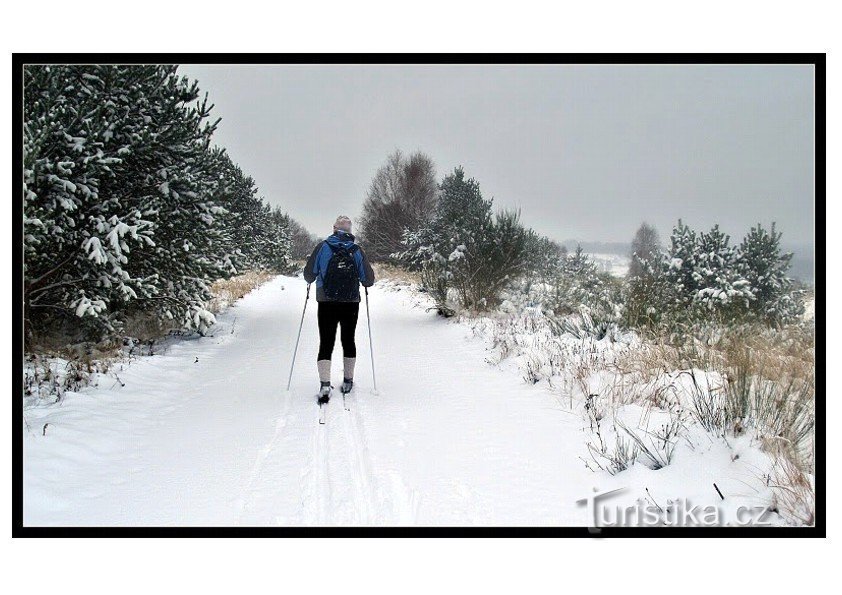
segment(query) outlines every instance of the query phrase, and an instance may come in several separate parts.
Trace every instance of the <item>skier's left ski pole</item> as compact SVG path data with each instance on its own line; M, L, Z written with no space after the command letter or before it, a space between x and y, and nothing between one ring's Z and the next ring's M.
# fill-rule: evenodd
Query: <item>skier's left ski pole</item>
M291 380L293 372L295 360L299 343L301 332L303 327L303 323L307 305L309 298L310 289L310 285L308 282L307 289L304 307L299 328L292 359L291 367L288 380L287 391L290 391Z
M370 351L372 371L372 377L374 389L374 393L377 394L377 390L376 381L374 361L373 350L373 345L371 331L371 325L369 305L368 294L368 287L365 288L366 304L366 309L368 326L370 345Z

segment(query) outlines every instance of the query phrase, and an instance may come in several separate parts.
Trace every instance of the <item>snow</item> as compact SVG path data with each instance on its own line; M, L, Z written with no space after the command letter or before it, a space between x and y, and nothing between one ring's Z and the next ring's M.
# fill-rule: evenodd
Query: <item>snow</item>
M88 253L88 258L98 264L102 264L107 262L107 255L98 237L92 236L83 242L82 249Z
M617 277L623 277L627 274L631 261L628 256L608 253L588 253L587 256L592 259L597 266L598 270L605 272Z
M73 304L75 307L75 315L78 317L83 317L87 315L96 316L105 309L106 305L102 300L91 300L86 296L82 296Z
M804 305L804 312L802 316L802 320L806 321L810 321L815 319L815 299L813 298L806 301Z
M588 509L577 502L597 490L628 487L615 501L625 504L652 495L659 503L686 496L701 505L720 503L713 482L725 493L729 509L766 500L760 475L768 462L745 439L733 446L705 434L677 446L674 463L655 472L640 463L615 476L587 469L588 420L544 384L526 384L511 361L492 366L490 344L464 323L445 320L417 305L423 298L410 289L379 282L370 292L378 392L373 392L365 314L359 316L356 384L346 412L337 390L328 408L326 425L320 426L315 402L317 334L315 301L308 305L290 393L284 390L306 287L300 278L276 277L220 314L210 336L177 341L164 354L135 359L115 367L116 379L101 378L98 386L67 394L58 404L27 402L24 413L24 523L28 526L59 525L285 525L588 525ZM663 423L663 414L641 416L638 409L619 410L628 426ZM333 369L334 385L340 380L341 355L337 345Z

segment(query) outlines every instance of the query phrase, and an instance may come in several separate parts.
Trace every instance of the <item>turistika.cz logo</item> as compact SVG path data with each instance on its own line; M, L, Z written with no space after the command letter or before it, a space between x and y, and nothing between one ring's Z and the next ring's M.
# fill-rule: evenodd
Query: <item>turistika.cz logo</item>
M723 512L719 507L712 505L693 505L688 499L680 498L669 500L662 506L656 503L640 498L636 500L634 504L625 506L611 506L606 500L628 489L620 488L600 492L595 489L593 494L576 502L587 507L589 529L598 533L600 528L613 527L703 527L738 526L767 526L771 524L768 519L770 511L769 506L738 506L732 520L725 520Z

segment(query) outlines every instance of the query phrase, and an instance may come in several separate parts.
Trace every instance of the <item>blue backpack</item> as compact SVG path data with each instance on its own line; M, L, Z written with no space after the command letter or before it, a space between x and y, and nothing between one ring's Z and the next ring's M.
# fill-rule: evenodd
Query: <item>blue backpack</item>
M354 302L360 300L359 287L359 275L354 255L359 247L355 244L349 248L337 247L327 244L332 252L323 280L323 289L326 300L342 302Z

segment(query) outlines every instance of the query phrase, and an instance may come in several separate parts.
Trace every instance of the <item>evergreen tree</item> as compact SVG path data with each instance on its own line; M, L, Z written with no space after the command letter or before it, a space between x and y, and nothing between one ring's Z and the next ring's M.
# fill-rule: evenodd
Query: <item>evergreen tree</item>
M792 319L800 313L800 305L793 299L792 290L793 282L787 275L792 257L792 253L783 253L780 245L781 233L777 232L773 223L770 230L766 230L759 224L751 229L742 242L739 249L740 272L748 282L753 298L751 305L752 311L768 320L778 322Z
M695 293L692 297L694 302L710 310L727 310L732 314L748 308L749 302L753 298L749 283L741 274L737 247L730 245L730 237L723 233L716 224L709 232L700 234L694 261L695 265L692 275L695 282Z
M671 303L666 305L681 308L685 308L689 306L698 288L695 274L698 239L696 232L679 220L671 235L670 246L665 260L662 264L662 278L671 291L669 296Z
M280 218L290 234L291 248L290 258L297 260L307 259L316 245L319 241L319 237L309 231L295 219L279 210L274 215Z
M24 194L25 314L28 339L33 326L60 324L89 331L94 336L115 332L122 317L136 311L153 313L177 326L204 332L215 321L207 308L210 282L257 261L266 243L280 231L267 227L268 210L256 196L254 185L223 152L209 145L218 120L211 122L207 97L201 98L197 83L176 75L176 66L28 66L24 73Z
M729 236L715 226L708 232L698 234L679 220L671 235L670 247L659 260L637 260L641 271L629 280L627 300L628 321L632 324L656 322L664 316L671 321L714 317L723 322L738 320L750 314L775 322L790 320L799 313L799 305L793 296L792 282L786 275L791 255L780 253L780 233L763 229L760 225L751 229L739 246L731 245Z
M613 314L614 304L610 293L612 288L608 281L609 275L605 273L600 273L596 264L583 251L578 245L576 251L562 259L554 285L555 291L550 304L555 314L563 315L580 311L583 307L592 312L598 313L604 316Z
M434 216L428 225L418 230L405 230L403 241L404 250L396 255L404 265L421 270L423 284L434 296L442 313L449 314L454 309L448 305L448 291L452 288L461 307L482 310L495 305L503 288L517 276L525 273L529 260L530 232L520 224L518 212L503 211L494 216L492 212L492 201L483 198L478 182L472 178L466 178L464 170L459 167L442 180Z

